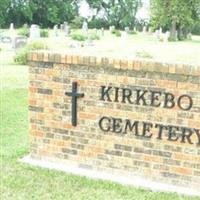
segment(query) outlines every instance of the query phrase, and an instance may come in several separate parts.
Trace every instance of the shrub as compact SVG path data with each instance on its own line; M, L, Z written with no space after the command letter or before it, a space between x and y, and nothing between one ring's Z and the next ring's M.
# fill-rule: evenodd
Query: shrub
M104 19L97 18L99 19L95 19L91 20L88 24L88 27L92 29L93 28L101 29L102 28L109 28L109 24L108 21L107 21Z
M137 34L137 32L133 30L129 30L128 33L128 34L132 35Z
M72 20L71 24L71 28L74 29L78 29L82 27L83 21L84 21L82 17L78 16L77 16Z
M43 37L48 37L49 35L49 34L48 30L44 29L41 29L40 32L40 36Z
M114 29L110 32L113 34L117 33L116 32L116 29Z
M28 27L22 27L24 28L20 28L18 31L18 35L23 36L29 37L30 33L30 31Z
M121 36L121 32L119 30L115 29L111 31L111 33L117 35L115 36L119 37Z
M117 29L115 34L117 37L121 37L121 32L118 30Z
M194 26L192 28L192 34L196 35L200 35L200 22L196 22Z
M33 50L49 49L48 48L48 47L45 43L39 42L33 42L27 45L23 48L19 50L15 56L14 60L15 60L16 63L24 65L27 64L27 57L29 52Z
M82 34L75 33L71 35L71 38L74 40L81 41L85 41L87 38L88 37Z
M138 51L136 52L136 56L140 58L149 58L150 59L154 57L148 52L143 50L144 51Z
M99 40L100 38L98 34L96 33L91 33L89 36L90 39L93 40Z

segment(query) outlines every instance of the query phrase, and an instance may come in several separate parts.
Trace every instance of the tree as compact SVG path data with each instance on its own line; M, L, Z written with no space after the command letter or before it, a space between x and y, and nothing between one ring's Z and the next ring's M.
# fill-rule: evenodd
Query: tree
M104 14L104 16L103 16L111 25L115 25L115 27L119 28L123 28L126 26L130 26L128 27L133 28L135 24L136 14L141 5L141 0L87 0L87 2L91 8L96 10L96 16L98 16L98 13L103 12Z
M29 4L32 9L32 22L46 27L48 26L52 26L53 24L62 23L65 21L69 22L77 15L78 11L77 7L73 2L75 1L71 0L42 0L44 1L38 0L29 0Z
M166 28L170 30L170 39L175 41L176 37L176 31L178 34L178 39L181 40L185 39L187 37L187 33L190 32L191 28L195 21L199 19L199 15L200 1L198 0L164 0L166 1L160 0L152 0L151 3L151 21L153 25L157 28L161 26Z
M10 0L1 0L0 3L0 27L4 27L6 25L6 21L7 11L10 4Z
M15 24L15 26L20 26L26 23L30 24L33 23L41 25L43 27L48 27L53 25L54 24L58 23L62 23L65 21L70 22L74 17L78 15L78 2L75 0L0 0L0 26L8 26L11 22Z

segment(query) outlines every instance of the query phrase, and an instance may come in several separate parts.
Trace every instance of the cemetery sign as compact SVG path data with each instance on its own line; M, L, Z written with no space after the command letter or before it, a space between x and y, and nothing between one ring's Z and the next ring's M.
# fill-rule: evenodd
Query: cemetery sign
M29 96L30 142L30 160L45 161L61 164L75 171L79 169L89 170L88 174L108 173L107 177L116 177L110 180L121 180L125 178L128 183L144 183L140 186L150 187L165 183L164 189L199 195L200 177L200 70L199 66L189 66L184 64L162 63L151 61L132 60L113 58L60 54L45 52L34 52L29 54L30 75Z

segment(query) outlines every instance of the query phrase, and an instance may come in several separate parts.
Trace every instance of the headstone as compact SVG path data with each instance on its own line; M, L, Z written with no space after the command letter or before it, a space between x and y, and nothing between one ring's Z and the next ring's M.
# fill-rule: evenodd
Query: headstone
M54 36L57 37L58 35L58 25L54 25L53 29L54 33Z
M148 32L151 33L153 32L152 27L149 27L149 28Z
M89 38L85 41L84 46L94 46L93 39L92 41L91 37L87 37Z
M31 39L35 39L40 38L40 29L38 25L34 24L32 26L31 24L30 31L30 37Z
M178 31L176 31L175 34L175 39L177 42L178 38Z
M15 24L11 23L9 29L10 32L13 32L14 30L14 25Z
M26 23L23 25L23 28L29 29L27 28L29 27L27 23Z
M104 36L104 28L101 28L101 36Z
M127 32L122 32L121 34L121 38L125 40L126 38L127 40Z
M88 23L85 21L84 21L82 26L82 30L84 33L88 33Z
M128 34L130 29L128 28L130 27L125 27L125 31L127 35Z
M13 48L16 49L23 47L27 44L27 38L25 37L19 36L21 37L15 37L13 43Z
M146 33L147 31L147 27L145 25L143 28L143 33Z
M192 34L190 33L188 33L187 38L188 40L192 40Z
M115 26L110 26L109 29L111 33L114 29L115 31Z
M161 37L160 33L159 29L158 31L157 29L155 32L156 39L159 41L160 39L160 35Z
M64 24L60 24L60 30L63 31L64 31Z
M168 42L169 41L170 33L168 30L164 35L164 42Z
M159 32L160 36L161 35L163 31L162 28L163 27L160 27Z
M63 30L65 33L67 37L70 33L70 28L67 22L64 22L63 29Z
M8 43L6 44L11 43L12 43L12 38L8 36L2 36L1 39L2 44L3 43Z

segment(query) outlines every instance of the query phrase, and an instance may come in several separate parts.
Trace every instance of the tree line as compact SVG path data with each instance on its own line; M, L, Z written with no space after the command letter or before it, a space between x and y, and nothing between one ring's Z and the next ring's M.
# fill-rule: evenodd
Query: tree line
M37 24L44 28L51 27L55 24L59 24L65 21L71 23L80 21L79 10L81 0L0 0L0 27L3 28L8 27L10 23L14 23L17 28L25 24ZM170 30L170 35L171 39L175 38L177 33L180 40L185 38L187 34L196 26L196 31L200 33L200 0L151 0L151 19L148 25L155 29L162 27L166 30ZM94 26L107 28L112 25L119 29L123 29L127 26L133 29L138 23L136 15L142 4L142 0L86 0L90 8L94 10L94 15L91 17L90 22Z

